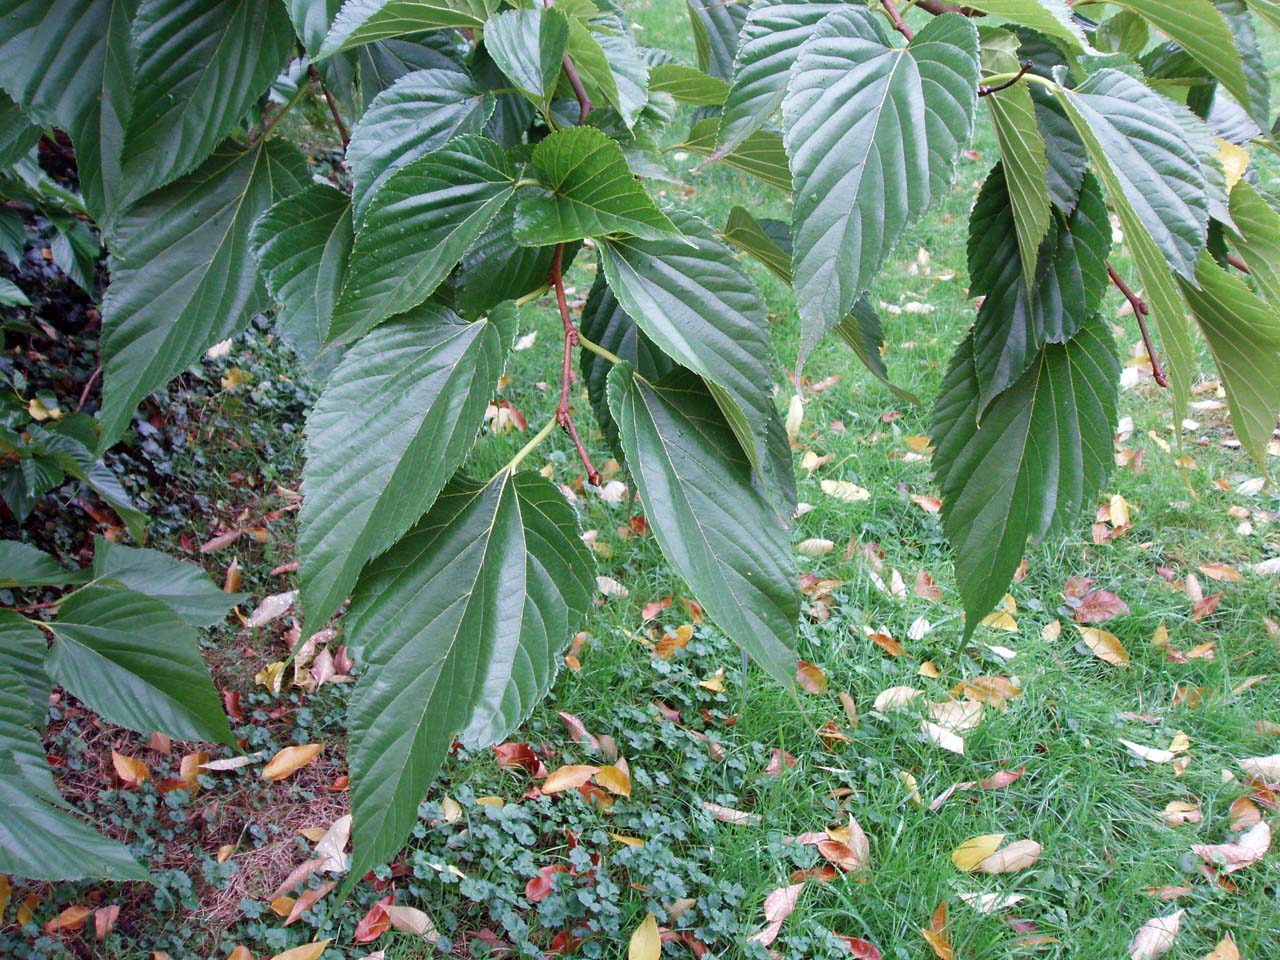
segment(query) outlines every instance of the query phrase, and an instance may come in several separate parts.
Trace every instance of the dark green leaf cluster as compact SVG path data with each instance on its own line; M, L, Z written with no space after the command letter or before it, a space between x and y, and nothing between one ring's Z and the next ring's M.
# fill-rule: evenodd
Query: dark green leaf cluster
M1102 310L1117 220L1143 295L1136 315L1153 321L1179 419L1193 385L1196 327L1215 356L1243 445L1260 460L1280 409L1280 215L1239 157L1276 146L1269 131L1270 99L1251 17L1280 20L1274 0L1118 0L1119 13L1093 0L984 0L903 23L893 5L792 0L688 4L698 64L641 45L613 0L566 0L550 5L458 0L11 0L0 9L0 86L13 102L2 157L21 159L44 127L69 132L79 162L84 211L98 223L111 256L102 345L104 400L96 442L67 451L53 428L24 438L90 474L93 455L125 436L137 403L273 303L280 331L303 356L332 356L331 374L309 419L299 542L306 633L319 628L353 596L343 627L362 669L350 709L355 878L396 852L456 735L477 746L501 740L550 688L562 651L596 588L573 508L547 479L520 466L555 429L566 429L596 482L568 385L576 351L598 426L623 457L660 546L720 629L782 684L793 684L798 592L788 530L796 495L788 437L775 405L775 354L759 292L734 252L741 249L794 288L801 322L800 360L833 331L887 384L882 332L869 291L905 233L947 192L985 101L1002 154L973 207L969 264L978 315L952 363L934 413L935 468L970 631L1003 592L1028 543L1068 528L1098 493L1111 462L1119 367ZM516 336L517 304L554 293L563 319L563 385L556 415L496 474L479 473L471 451ZM722 231L654 199L644 179L667 174L661 149L681 103L697 110L681 146L792 195L792 223L760 220L738 207ZM294 106L323 96L346 150L340 183L316 182L300 152L280 135ZM48 674L71 688L83 675L85 642L117 584L97 583L62 603ZM129 700L156 726L179 724L185 676L138 685ZM564 270L586 255L598 257L597 282L577 319L565 299ZM141 653L166 600L137 595L111 616L138 618L128 653ZM45 482L37 477L19 491L28 503Z

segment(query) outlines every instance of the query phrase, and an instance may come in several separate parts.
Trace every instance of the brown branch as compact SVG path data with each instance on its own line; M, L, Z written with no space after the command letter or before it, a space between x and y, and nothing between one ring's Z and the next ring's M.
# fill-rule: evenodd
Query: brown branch
M550 285L554 288L564 331L564 346L560 398L556 413L556 421L569 435L586 470L588 482L594 486L600 486L601 478L594 466L576 429L571 410L570 395L573 351L579 344L579 336L570 314L563 283L563 263L564 243L556 245L549 280Z
M1015 84L1024 77L1033 65L1032 61L1028 59L1021 64L1018 73L1010 79L994 86L980 85L978 89L978 97L984 97L1009 88Z
M314 65L309 65L308 72L311 78L319 84L327 103L332 117L339 132L344 150L348 147L350 139L348 130L340 114L336 101Z
M959 6L940 0L918 0L916 7L936 16L948 13L955 13L969 17L983 17L986 13L967 7Z
M563 57L563 68L579 104L580 112L578 123L579 126L583 125L594 106L570 57L567 53Z
M1147 354L1151 364L1153 377L1158 385L1165 388L1169 388L1169 382L1161 365L1145 320L1149 312L1149 306L1125 282L1110 264L1107 265L1108 276L1128 301L1136 318Z
M102 367L99 362L81 392L75 412L79 413L85 405L88 399L92 387L97 378L101 373Z
M881 0L881 4L886 14L892 23L895 29L905 37L909 43L914 39L915 35L913 30L908 26L897 8L894 0Z

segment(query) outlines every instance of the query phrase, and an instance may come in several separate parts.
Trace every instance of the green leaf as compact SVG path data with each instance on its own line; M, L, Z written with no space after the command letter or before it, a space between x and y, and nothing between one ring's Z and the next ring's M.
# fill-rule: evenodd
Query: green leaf
M1112 0L1116 5L1137 13L1158 30L1180 45L1182 49L1204 67L1243 106L1253 115L1251 90L1245 77L1242 60L1226 21L1210 0ZM1262 106L1261 123L1269 121L1265 102Z
M346 282L334 312L328 336L330 343L356 339L381 322L426 300L493 220L515 191L514 172L500 145L481 137L469 135L456 138L445 146L401 168L380 187L358 232Z
M500 5L498 0L347 0L338 12L316 58L320 60L345 50L376 41L419 33L429 30L454 28L479 30Z
M39 731L43 730L50 686L41 666L45 644L37 629L35 639L39 645L38 656L34 661L16 666L8 653L0 653L0 764L7 759L16 764L24 780L42 792L55 796L57 792ZM29 694L28 683L39 676L44 700L37 704ZM0 620L0 638L10 639L10 631L5 629L7 617ZM5 609L0 614L11 613Z
M364 574L347 619L347 633L365 670L358 682L349 707L354 843L352 878L393 857L417 821L417 809L458 733L472 746L485 746L503 739L548 691L573 628L589 606L594 592L592 560L579 538L574 513L555 486L534 473L501 474L485 485L457 480L441 496L430 514Z
M1048 163L1047 178L1048 193L1053 204L1068 214L1074 209L1088 166L1088 154L1071 121L1054 96L1037 86L1032 92L1038 128L1044 140Z
M660 379L676 368L676 364L652 342L627 314L606 282L603 271L598 271L581 313L578 326L583 336L631 364L640 376L652 381ZM588 350L580 350L580 368L594 415L609 445L620 453L618 430L608 406L607 383L613 363Z
M704 73L698 69L680 64L673 63L655 66L650 73L649 89L650 93L667 93L680 102L697 106L718 106L724 103L730 86L724 81Z
M200 655L196 632L163 601L132 590L91 584L62 599L57 619L50 624L55 639L44 664L49 676L105 719L144 734L157 731L168 733L179 739L235 743L207 668Z
M480 316L504 300L514 300L546 287L554 256L554 247L530 247L519 245L514 236L515 223L513 198L482 236L465 255L455 276L455 307L461 315L470 319ZM576 243L566 244L563 261L566 271L581 245ZM493 269L494 262L504 264L500 272Z
M829 13L846 5L827 0L757 0L751 6L742 29L733 70L733 83L726 99L717 134L717 153L728 153L766 124L782 104L792 67L804 42L812 35L819 22Z
M110 266L112 280L104 302L102 438L98 449L105 449L122 436L139 401L187 367L209 347L239 330L266 302L247 240L252 221L280 198L300 189L309 179L304 159L292 145L272 140L240 153L231 143L220 149L196 171L137 203L119 217Z
M6 95L0 92L0 167L12 165L27 155L38 142L43 134L43 128L29 120L19 107Z
M125 135L124 170L131 196L138 197L196 168L236 125L284 66L293 47L293 28L280 0L218 0L193 6L186 0L140 0L133 26L135 57L131 110Z
M361 223L378 189L397 171L409 163L443 147L450 140L465 134L480 134L495 105L494 98L479 88L471 78L457 70L429 69L406 74L377 96L352 130L346 158L352 174L354 215L356 223Z
M316 183L276 203L255 220L251 234L252 248L269 295L280 304L276 325L285 341L305 360L317 356L328 330L354 242L350 198L328 184Z
M1275 29L1280 30L1280 0L1247 0L1250 11L1256 14L1269 24Z
M70 130L97 101L113 5L102 0L5 0L0 6L0 86L38 123Z
M722 0L686 0L686 6L693 32L699 67L705 73L727 82L733 79L735 54L739 44L739 36L748 15L747 3L733 3Z
M318 52L342 3L342 0L284 0L288 10L296 35L307 52L313 55Z
M669 213L684 237L649 241L634 239L607 240L600 243L601 260L609 286L627 313L658 347L680 364L704 377L753 468L763 473L768 421L776 415L772 398L773 356L762 299L754 284L707 224L683 210L672 209Z
M1177 418L1183 417L1195 372L1195 349L1182 300L1169 268L1187 278L1193 277L1195 263L1208 238L1208 182L1202 165L1166 100L1140 82L1118 71L1104 68L1071 92L1057 87L1057 96L1077 131L1119 219L1167 357Z
M966 1L965 6L985 13L997 18L1029 27L1046 35L1066 42L1075 52L1089 52L1091 48L1085 39L1080 27L1073 18L1067 0L979 0L972 2Z
M716 156L718 161L785 192L792 191L792 177L782 137L774 130L759 130L749 135L730 152L718 155L716 143L719 120L715 117L708 117L694 123L687 139L679 147L708 157Z
M126 546L97 537L95 541L93 574L96 579L110 579L129 589L161 601L192 627L208 627L222 622L234 605L247 598L246 594L224 592L200 566L180 561L156 550Z
M396 80L407 74L423 69L440 69L466 72L457 42L457 35L450 32L429 32L406 39L388 39L363 45L357 50L360 107L366 110L378 94L392 86Z
M933 19L906 48L891 47L878 22L864 8L846 7L828 15L801 50L783 106L787 149L794 178L795 287L802 323L801 358L844 316L867 288L907 227L948 189L961 146L969 140L976 105L979 70L976 27L963 16L949 14Z
M1262 295L1273 306L1280 307L1280 216L1249 181L1240 180L1230 193L1230 214L1238 231L1230 237L1249 269L1250 274Z
M1028 538L1034 542L1067 529L1095 497L1107 475L1112 458L1119 367L1104 323L1096 318L1085 325L1068 344L1046 344L1024 375L988 406L979 428L978 417L981 401L971 338L962 343L944 380L933 414L934 474L943 495L943 527L956 552L956 576L965 611L965 640L1002 596L1022 558Z
M1245 0L1213 0L1214 5L1223 18L1239 55L1249 96L1241 102L1248 115L1262 128L1266 128L1272 119L1270 113L1271 107L1270 84L1267 61L1255 30L1254 23ZM1215 106L1219 105L1215 98Z
M28 544L12 540L0 540L0 589L29 586L60 586L84 582L86 578L84 571L67 569L52 556Z
M567 52L594 104L606 103L616 108L628 128L634 125L648 98L648 70L634 44L628 37L614 33L592 32L578 18L571 18ZM562 81L562 89L567 83L567 79Z
M677 229L659 209L633 175L618 144L594 127L572 127L558 130L539 142L532 153L532 167L548 192L525 192L518 197L514 235L520 243L533 246L551 245L583 238L627 234L651 241L676 235Z
M0 694L6 692L22 697L22 687L26 688L25 700L21 705L26 724L36 729L44 729L52 683L43 670L43 662L48 646L44 633L22 615L11 609L0 609L0 669L8 668L20 681L12 687L0 682ZM40 761L45 762L42 752Z
M1011 198L1026 289L1031 290L1035 282L1036 253L1050 226L1050 200L1048 182L1048 160L1044 141L1037 122L1030 84L1020 82L990 94L984 99L990 110ZM1007 31L985 28L980 30L984 75L1016 72L1019 68L1017 37Z
M1099 307L1109 282L1106 260L1111 246L1111 226L1105 201L1095 177L1087 176L1074 212L1068 217L1055 210L1051 227L1034 255L1033 286L1028 291L1016 224L1017 214L1002 164L996 166L983 187L971 217L968 256L971 277L970 297L984 297L974 328L973 353L980 390L979 416L993 399L1009 387L1027 369L1044 343L1063 343L1071 339Z
M114 221L135 186L125 175L123 162L126 127L132 106L135 51L132 26L139 0L112 0L106 28L105 45L91 106L81 111L68 129L75 147L76 165L80 188L85 204L104 233L110 235Z
M645 505L646 516L664 553L718 627L782 685L794 687L796 627L799 611L797 574L788 536L768 501L751 484L751 465L734 441L734 434L702 380L687 371L677 371L653 385L637 377L626 364L616 367L609 377L609 406L619 427L627 464Z
M489 320L466 324L445 307L429 302L379 327L357 343L336 367L307 422L307 449L299 538L302 596L309 631L317 630L348 596L366 562L386 550L427 511L470 450L503 367L504 352L498 324L512 322L505 312Z
M11 754L0 750L0 872L37 880L56 881L100 877L116 880L148 881L149 875L122 845L101 835L97 831L57 807L61 802L54 790L51 797L47 784L33 784Z
M1221 268L1207 251L1201 257L1194 284L1180 279L1182 290L1214 356L1227 395L1234 431L1246 450L1263 469L1267 470L1267 448L1280 414L1280 313L1250 290L1243 280Z
M755 258L785 284L790 285L792 276L791 256L792 252L792 241L790 225L777 220L766 219L758 220L742 206L735 206L731 210L721 235L727 241Z
M570 28L569 21L559 10L539 5L529 9L503 11L489 21L484 30L484 45L490 56L515 87L537 104L544 104L554 89L560 77Z

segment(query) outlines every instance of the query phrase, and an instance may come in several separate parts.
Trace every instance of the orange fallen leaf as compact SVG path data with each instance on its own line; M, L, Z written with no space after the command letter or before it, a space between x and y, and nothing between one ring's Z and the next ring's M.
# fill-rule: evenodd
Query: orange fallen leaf
M319 960L332 940L327 939L292 948L281 953L274 955L270 960Z
M952 689L951 694L954 697L962 695L969 700L986 704L1002 711L1007 709L1008 701L1021 696L1023 690L1004 675L973 677L964 681Z
M139 759L129 757L112 749L112 763L116 774L126 789L135 789L152 778L147 764Z
M954 960L955 952L950 940L947 924L947 915L946 902L942 901L931 917L929 927L922 929L922 934L933 950L938 960Z
M72 932L80 930L85 924L93 912L92 908L84 905L76 904L67 907L44 925L44 932L51 934L61 932Z
M34 920L34 912L40 901L36 893L29 893L18 907L16 913L16 918L19 926L24 926Z
M286 779L313 761L323 750L324 744L308 744L282 748L262 770L261 778L273 782Z
M1248 797L1239 797L1230 805L1230 829L1234 831L1246 830L1261 822L1261 811Z
M824 672L818 666L800 659L797 663L796 678L797 682L806 692L816 695L825 695L828 689L828 682Z
M241 945L237 945L232 951L226 960L254 960L253 954L245 947Z
M1210 953L1206 955L1202 960L1240 960L1241 955L1231 935L1227 934L1215 947Z
M940 512L942 505L942 501L938 498L924 495L912 494L910 499L918 506L927 512L935 514Z
M891 656L898 657L910 656L900 642L888 634L877 632L869 634L867 638Z
M120 914L120 907L114 904L95 909L94 914L95 940L102 941L114 928Z
M540 787L542 794L550 794L580 787L601 771L599 767L583 765L566 765L558 768L549 775Z
M288 926L297 921L305 911L309 909L332 890L336 885L336 881L329 881L316 888L309 888L303 891L292 904L285 921L284 926Z
M631 797L631 783L628 771L616 765L610 765L599 769L594 778L597 784L613 794L626 797Z
M1200 572L1212 580L1223 582L1242 582L1245 578L1238 570L1226 563L1207 563L1199 567Z
M725 672L724 667L720 667L714 674L707 678L698 681L698 685L713 692L723 692L724 688L724 676Z

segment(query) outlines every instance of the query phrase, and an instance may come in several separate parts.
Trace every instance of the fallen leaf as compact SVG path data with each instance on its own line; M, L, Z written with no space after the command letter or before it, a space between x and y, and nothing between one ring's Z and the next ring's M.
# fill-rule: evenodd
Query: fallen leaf
M1119 639L1114 635L1106 631L1090 627L1078 627L1083 641L1093 654L1100 659L1115 666L1127 666L1131 663L1129 654Z
M228 956L227 960L254 960L253 954L245 947L241 945L237 945Z
M1162 886L1152 887L1146 888L1144 892L1153 897L1163 900L1173 900L1192 893L1196 890L1194 887L1182 885L1164 885Z
M1137 758L1153 763L1168 763L1175 759L1176 754L1171 751L1158 748L1149 747L1120 738L1119 742L1126 747L1130 754Z
M265 597L253 611L250 615L245 624L250 629L260 628L285 615L293 607L299 593L295 590Z
M643 839L635 837L613 833L608 834L615 841L624 845L634 847L642 847L646 844Z
M316 843L314 854L323 861L319 870L336 873L345 873L349 866L349 857L344 853L352 831L352 818L349 813L335 820Z
M1198 823L1202 821L1203 815L1197 804L1186 801L1170 801L1164 809L1162 819L1167 826L1174 827L1189 823Z
M698 681L698 685L715 693L723 692L724 688L724 677L725 671L722 666L711 676Z
M391 928L390 919L386 911L386 907L392 905L394 901L394 893L376 903L357 924L353 937L354 943L368 943L376 940Z
M896 657L910 656L898 641L887 634L879 632L873 632L867 635L867 638L882 649L891 656Z
M112 763L116 774L126 789L135 789L152 778L147 764L142 760L129 757L112 749Z
M816 695L823 695L827 693L828 683L825 674L820 668L813 664L800 659L797 663L796 678L797 682L806 692Z
M598 575L596 578L597 590L606 597L610 597L625 598L629 596L629 590L614 578Z
M929 928L922 928L922 934L933 950L938 960L954 960L955 952L950 940L949 932L947 926L947 917L946 902L942 901L931 916Z
M797 758L780 748L774 748L771 758L764 771L765 775L775 777L780 777L784 769L793 768L797 765Z
M909 497L915 504L927 512L935 514L940 512L942 506L942 502L939 498L923 495L913 494Z
M1209 563L1199 566L1200 572L1210 579L1221 582L1240 582L1244 580L1243 575L1233 567L1225 563Z
M586 744L597 751L600 745L596 737L589 733L585 725L577 716L561 711L559 715L565 725L570 736L575 742Z
M660 960L662 951L661 940L656 919L652 913L647 913L645 918L632 934L628 947L628 960Z
M856 937L833 933L835 937L845 943L855 960L882 960L882 953L878 947L866 940Z
M1179 910L1167 916L1154 918L1148 921L1138 930L1129 947L1129 960L1154 960L1168 952L1172 947L1180 927L1181 920L1184 910Z
M831 540L819 538L811 538L800 542L796 548L798 552L804 555L814 557L821 556L830 553L834 548L834 544Z
M936 724L946 730L959 733L976 728L982 720L983 708L981 702L950 700L939 703L931 703L928 708L931 717Z
M1001 874L1018 872L1035 865L1043 849L1042 845L1032 840L1020 840L1012 843L988 857L978 865L977 871L988 874Z
M707 801L703 801L703 807L709 811L715 818L723 822L741 825L759 825L763 819L758 815L737 810Z
M609 792L619 796L630 797L631 793L631 783L628 771L616 765L601 767L595 775L595 782Z
M982 915L988 915L1011 907L1026 900L1026 896L1018 895L1002 895L995 893L968 893L962 892L958 895L966 903L972 906Z
M967 840L954 850L951 855L951 861L956 868L965 872L972 872L977 871L981 864L990 857L995 854L1006 835L1002 834L978 835Z
M422 911L412 907L393 904L384 907L393 928L401 932L419 936L431 944L435 944L441 936L429 915Z
M94 910L94 917L95 939L102 942L115 926L121 909L118 905L108 905Z
M952 697L963 695L966 699L983 703L1002 711L1007 709L1008 701L1021 696L1023 690L1004 675L995 675L973 678L964 681L951 690Z
M794 910L805 884L799 883L772 890L765 898L764 911L767 924L762 930L752 935L748 939L766 946L771 945L776 939L784 922Z
M1261 821L1261 811L1248 797L1238 797L1230 806L1230 819L1229 826L1232 831L1240 831L1250 829Z
M261 779L272 781L279 781L287 778L312 762L323 750L324 744L307 744L283 748L271 759L261 772ZM212 769L211 765L206 764L205 769Z
M925 736L936 746L953 753L964 756L965 750L965 744L963 739L955 733L929 721L923 721L921 728Z
M1280 753L1265 757L1246 758L1239 760L1240 767L1248 776L1271 783L1280 782Z
M922 696L922 692L908 686L895 686L882 691L875 699L873 706L876 711L882 713L905 708L917 697Z
M309 888L303 891L293 903L283 926L288 926L297 921L302 914L331 891L336 885L336 881L329 881L316 888Z
M1240 960L1240 954L1239 950L1230 934L1227 934L1215 947L1209 954L1206 954L1202 960Z
M858 725L858 717L856 705L851 695L842 690L839 695L843 709L852 729L856 729Z
M43 929L45 933L72 932L80 930L85 924L93 912L92 908L84 905L76 904L67 907L54 917L46 922Z
M550 794L580 787L587 783L594 776L600 772L600 767L581 765L564 765L550 773L539 789L544 794Z
M869 491L849 481L837 480L821 480L821 488L823 492L837 499L850 503L870 500L871 496Z
M527 883L525 889L525 896L530 902L539 903L545 900L554 892L553 879L556 875L570 873L569 869L564 863L540 867L538 876L531 878Z
M1266 821L1260 821L1243 834L1237 842L1212 845L1192 845L1192 851L1209 865L1217 868L1223 873L1229 874L1245 868L1258 861L1268 852L1271 842L1271 831Z
M1095 590L1087 593L1080 598L1074 614L1076 621L1080 623L1102 623L1131 612L1126 602L1114 593L1104 590Z

